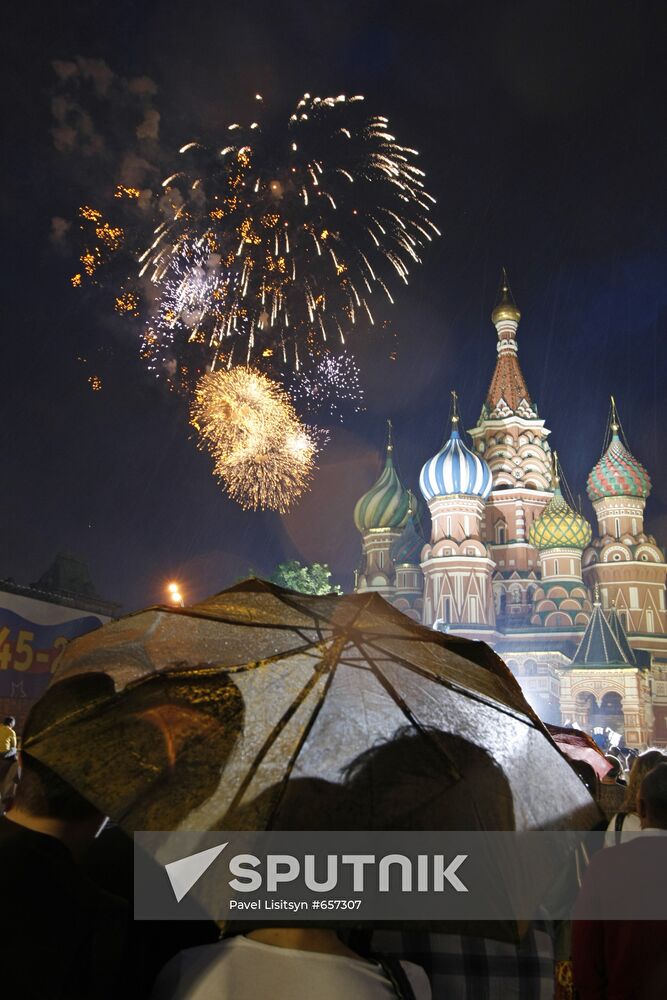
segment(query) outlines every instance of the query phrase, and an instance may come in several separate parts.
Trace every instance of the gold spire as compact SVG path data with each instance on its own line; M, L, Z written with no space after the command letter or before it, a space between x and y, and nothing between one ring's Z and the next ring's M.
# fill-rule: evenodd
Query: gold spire
M509 284L506 268L502 268L501 285L497 303L491 315L492 322L496 325L504 320L509 320L518 324L521 314L514 301Z
M553 453L553 478L554 490L558 490L560 486L560 467L557 453L555 450Z
M387 419L387 429L388 427L387 436L387 452L390 453L393 451L393 446L392 431L393 427L391 419Z
M612 395L610 396L611 404L611 426L612 434L617 435L619 430L620 424L614 396Z

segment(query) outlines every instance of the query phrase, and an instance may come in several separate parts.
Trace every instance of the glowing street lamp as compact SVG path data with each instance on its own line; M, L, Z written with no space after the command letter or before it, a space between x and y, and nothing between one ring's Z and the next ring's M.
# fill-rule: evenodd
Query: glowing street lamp
M184 603L182 595L178 584L174 582L170 582L167 587L170 602L176 605L183 607Z

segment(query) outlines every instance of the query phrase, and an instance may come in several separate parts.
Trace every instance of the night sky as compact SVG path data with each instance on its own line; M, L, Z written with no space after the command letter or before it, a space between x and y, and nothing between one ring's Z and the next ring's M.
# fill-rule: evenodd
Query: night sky
M0 575L28 584L40 576L60 548L86 559L99 594L129 610L163 600L166 581L178 578L189 602L226 587L252 568L267 574L284 558L329 562L336 580L349 589L361 542L352 522L353 505L379 474L387 416L394 422L398 464L404 483L415 488L420 465L443 444L451 388L458 389L465 426L475 424L496 359L496 333L489 320L504 264L522 317L518 335L521 366L574 494L584 493L586 474L601 454L610 393L615 394L629 445L653 477L647 528L667 543L666 382L667 283L664 1L630 4L606 0L408 3L366 2L137 2L16 4L4 33L2 233L4 243L1 389L3 538ZM288 108L302 94L365 93L369 110L387 116L401 142L419 148L429 190L439 199L434 218L444 233L384 315L391 337L352 344L365 376L367 410L333 429L313 489L290 516L244 512L225 497L211 475L209 459L195 448L182 402L160 390L137 359L136 334L94 300L69 287L76 256L50 239L52 217L72 218L82 194L82 168L53 149L51 104L56 84L52 60L103 58L116 73L155 80L161 142L174 148L194 137L213 137L244 114L255 91ZM92 393L87 379L99 373L104 388ZM85 179L94 193L95 169L88 165Z

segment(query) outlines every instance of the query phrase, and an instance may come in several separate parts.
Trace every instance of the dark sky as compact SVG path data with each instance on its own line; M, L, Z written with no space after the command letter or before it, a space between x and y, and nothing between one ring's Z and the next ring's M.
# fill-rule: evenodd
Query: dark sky
M4 34L2 233L4 242L3 351L1 371L3 537L0 576L33 582L62 547L87 559L99 593L132 609L162 600L167 579L178 578L190 600L224 588L252 567L268 573L283 558L326 561L347 588L360 550L351 510L378 473L387 415L395 421L398 461L404 481L414 487L420 466L442 444L450 387L458 388L467 427L475 423L495 361L496 335L489 318L504 264L523 317L519 330L520 358L530 390L550 430L573 493L584 492L585 476L600 454L611 392L615 394L631 449L648 467L655 486L648 507L648 527L667 542L666 387L667 284L664 2L629 4L605 0L407 3L367 2L146 2L15 4ZM419 148L443 234L387 316L399 337L398 360L390 362L387 350L355 345L367 382L367 410L334 430L312 491L290 516L246 513L225 498L210 473L209 460L195 449L182 405L158 391L136 358L136 341L100 308L68 287L73 261L56 252L49 240L51 217L72 213L81 183L52 146L50 104L56 82L50 61L78 56L104 58L119 75L149 75L157 84L162 140L175 143L216 131L240 116L254 93L289 104L303 93L364 93L370 110L387 115L399 140ZM92 393L78 356L95 353L103 369L103 391Z

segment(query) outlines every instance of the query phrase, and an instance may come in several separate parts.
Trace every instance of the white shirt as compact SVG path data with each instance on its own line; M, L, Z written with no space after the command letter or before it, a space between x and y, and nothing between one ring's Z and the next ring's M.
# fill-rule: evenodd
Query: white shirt
M618 814L613 815L609 822L605 836L605 846L613 846L634 839L641 831L641 821L638 814L634 812L624 814L621 830L617 833L615 829L616 819Z
M395 992L378 964L337 955L284 948L258 942L240 935L224 941L182 951L163 968L154 987L151 1000L343 1000L394 1000ZM417 1000L431 1000L430 985L424 969L409 962L401 962Z

